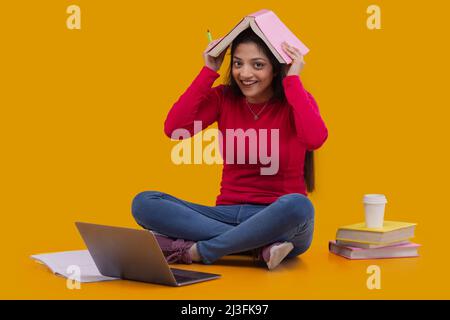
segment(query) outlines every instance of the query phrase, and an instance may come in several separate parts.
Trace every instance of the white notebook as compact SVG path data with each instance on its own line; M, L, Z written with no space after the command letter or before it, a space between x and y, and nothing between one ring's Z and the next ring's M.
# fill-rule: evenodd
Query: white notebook
M101 275L97 267L88 250L79 250L77 251L70 251L51 253L32 255L31 258L47 266L54 274L69 278L69 277L75 279L73 270L79 267L79 277L78 281L84 283L117 280L119 279Z

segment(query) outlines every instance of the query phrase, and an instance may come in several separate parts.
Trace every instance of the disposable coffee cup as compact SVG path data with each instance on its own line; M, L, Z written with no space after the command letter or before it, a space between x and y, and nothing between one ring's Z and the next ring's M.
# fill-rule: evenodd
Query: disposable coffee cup
M363 198L364 207L365 211L365 222L367 228L381 228L383 227L385 207L387 201L386 197L382 194L366 194Z

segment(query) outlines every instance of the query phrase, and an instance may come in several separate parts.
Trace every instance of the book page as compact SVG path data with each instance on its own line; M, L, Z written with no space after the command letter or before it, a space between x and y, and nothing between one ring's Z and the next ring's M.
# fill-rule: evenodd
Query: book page
M98 269L88 250L79 250L77 251L69 251L52 253L33 255L30 257L33 259L43 263L55 274L68 278L73 275L68 273L70 266L75 266L80 268L80 282L92 282L116 280L117 278L108 277L101 274Z
M237 36L244 30L248 28L250 24L249 17L245 17L247 18L242 19L240 23L234 27L231 31L218 42L213 48L209 49L208 54L213 57L218 57L222 51L228 48L228 47Z

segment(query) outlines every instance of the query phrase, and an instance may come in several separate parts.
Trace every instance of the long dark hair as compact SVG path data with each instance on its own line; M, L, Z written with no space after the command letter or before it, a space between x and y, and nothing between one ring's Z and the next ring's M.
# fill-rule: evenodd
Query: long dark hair
M272 99L280 101L281 103L285 103L286 99L282 82L286 75L286 69L284 68L284 64L279 63L279 62L261 38L256 34L255 34L251 28L247 28L237 36L231 44L230 63L225 82L229 87L233 97L237 98L244 97L232 74L232 68L234 52L238 45L242 43L255 43L258 47L269 59L273 69L274 77L272 82L272 86L274 94ZM304 178L306 186L308 192L313 192L315 188L314 169L314 156L313 151L307 151L305 155L304 168Z

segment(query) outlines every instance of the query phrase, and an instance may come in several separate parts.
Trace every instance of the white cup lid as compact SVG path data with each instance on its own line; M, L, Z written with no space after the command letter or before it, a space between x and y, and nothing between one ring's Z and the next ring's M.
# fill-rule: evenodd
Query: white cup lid
M383 204L387 203L387 199L386 199L385 195L381 194L366 194L365 196L364 194L363 201L364 203L373 204Z

